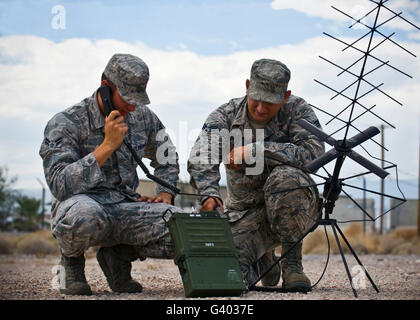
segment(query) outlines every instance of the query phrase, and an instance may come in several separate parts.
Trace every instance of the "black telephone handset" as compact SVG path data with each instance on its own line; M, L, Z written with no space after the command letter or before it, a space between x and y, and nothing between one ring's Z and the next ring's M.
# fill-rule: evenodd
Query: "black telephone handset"
M176 187L167 183L159 178L151 174L150 173L147 167L146 167L130 144L124 138L124 143L130 151L136 161L148 178L178 194L180 193L180 190ZM101 86L98 90L101 97L102 102L106 116L108 116L114 110L116 110L112 103L112 89L108 86Z
M112 103L112 91L110 87L108 86L101 86L98 91L99 91L104 109L106 116L110 116L108 115L114 110L116 110Z

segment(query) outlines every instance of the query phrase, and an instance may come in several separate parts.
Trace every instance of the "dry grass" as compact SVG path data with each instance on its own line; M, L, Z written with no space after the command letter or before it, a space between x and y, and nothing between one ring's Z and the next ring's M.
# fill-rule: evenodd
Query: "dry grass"
M46 230L38 230L38 231L21 235L5 234L0 234L0 253L7 254L19 253L22 254L30 254L40 256L44 256L48 254L59 254L59 247L57 242L52 235L50 231Z
M417 229L408 227L400 228L384 235L379 235L374 233L370 234L364 234L361 224L355 223L350 225L343 232L353 249L360 254L366 254L370 253L375 254L420 254L420 237L417 236ZM313 232L304 240L303 249L303 254L322 254L326 253L328 248L325 233L323 228L319 228ZM340 253L331 229L327 227L332 253ZM350 251L339 236L344 253L350 253Z
M0 254L10 254L14 252L15 248L13 241L10 240L10 237L0 237Z
M350 224L343 232L353 248L358 254L391 254L395 255L400 254L404 255L409 254L420 254L420 239L415 228L400 228L385 235L371 234L364 234L360 223ZM18 236L13 234L7 233L0 234L0 254L10 254L17 253L44 256L48 254L59 255L59 246L49 230L40 230L38 231ZM325 254L327 251L327 242L323 228L320 227L305 238L303 245L303 254ZM327 227L332 253L340 253L330 227ZM87 258L95 257L99 247L91 247L86 253ZM345 253L351 253L343 241L342 243L342 247Z

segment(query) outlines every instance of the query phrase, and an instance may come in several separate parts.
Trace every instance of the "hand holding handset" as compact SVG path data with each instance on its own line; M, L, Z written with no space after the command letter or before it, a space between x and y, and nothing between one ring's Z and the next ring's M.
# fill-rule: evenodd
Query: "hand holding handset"
M135 151L132 147L130 143L128 143L124 138L123 142L131 152L133 156L136 161L148 178L178 194L180 191L178 188L170 184L151 174L140 158L138 156ZM100 86L99 91L103 105L106 116L108 117L113 110L116 110L112 103L112 92L110 86Z
M120 117L120 113L114 107L112 103L112 92L110 86L101 86L98 91L99 91L101 101L106 115L104 131L105 133L104 143L114 151L119 148L123 141L128 128L125 122L123 117Z
M102 86L98 89L101 98L105 113L106 116L110 116L108 115L114 110L116 110L112 103L112 91L110 87L108 86Z

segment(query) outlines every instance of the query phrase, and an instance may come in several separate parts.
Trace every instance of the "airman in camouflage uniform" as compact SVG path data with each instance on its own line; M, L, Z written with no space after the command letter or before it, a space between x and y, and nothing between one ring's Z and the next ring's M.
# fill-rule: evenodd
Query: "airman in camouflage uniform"
M150 103L145 89L149 78L149 71L147 66L140 58L126 54L115 54L108 63L103 74L101 84L112 87L112 101L115 108L106 118L100 93L97 91L90 97L54 116L48 123L45 129L44 138L40 149L46 180L56 201L53 205L51 229L61 248L61 264L65 270L66 284L61 286L61 292L68 294L91 294L90 288L86 281L84 273L84 251L91 246L102 246L97 255L100 264L113 291L128 292L138 292L142 290L141 286L130 277L131 262L140 257L173 258L173 248L169 234L161 215L167 210L182 211L171 205L174 195L172 191L160 186L155 197L143 197L136 193L139 182L136 170L137 164L123 140L131 144L138 156L150 159L155 175L173 185L177 183L179 171L178 157L168 136L165 142L157 138L157 133L165 128L156 115L145 105ZM160 163L156 157L156 151L164 142L169 151L176 156L167 164Z
M223 159L226 166L228 196L225 204L230 221L235 243L239 252L241 269L248 284L252 284L275 261L274 249L281 244L283 252L294 244L299 237L313 226L317 215L318 191L312 178L302 169L305 164L318 157L324 152L324 144L316 137L299 126L295 121L303 119L320 128L320 124L313 110L302 98L292 95L287 89L291 71L281 62L268 59L261 59L253 63L250 80L246 81L247 93L245 97L233 99L218 108L209 115L191 152L188 165L192 185L196 187L201 194L211 195L221 199L218 183L220 179L219 166ZM283 287L290 289L310 289L310 281L303 272L302 261L302 243L299 243L282 261L282 265L275 268L262 279L263 285L277 285L283 269ZM222 153L222 130L234 131L238 129L241 131L252 130L253 140L247 144L232 146L220 157L210 154L216 150L218 155ZM256 174L247 173L248 167L242 164L249 156L259 152L263 153L264 164L260 173ZM203 210L214 210L216 203L212 198L202 198ZM257 130L263 130L261 139L257 139ZM207 158L214 161L201 161Z

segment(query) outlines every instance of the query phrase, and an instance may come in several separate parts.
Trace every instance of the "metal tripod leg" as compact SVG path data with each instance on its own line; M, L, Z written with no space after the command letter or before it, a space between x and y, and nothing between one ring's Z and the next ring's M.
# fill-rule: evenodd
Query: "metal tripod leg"
M353 249L350 244L347 240L340 228L339 228L337 224L336 227L342 238L345 242L347 246L350 250L354 257L358 263L363 269L367 277L376 291L377 292L379 293L379 290L372 279L367 271Z
M353 284L352 278L346 260L341 246L340 241L337 234L336 229L337 226L335 221L331 223L331 227L332 227L335 238L340 252L343 262L345 266L346 272L349 280L355 297L357 298L358 296Z

